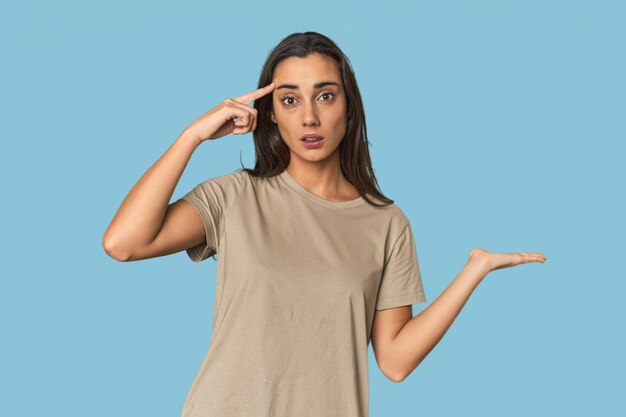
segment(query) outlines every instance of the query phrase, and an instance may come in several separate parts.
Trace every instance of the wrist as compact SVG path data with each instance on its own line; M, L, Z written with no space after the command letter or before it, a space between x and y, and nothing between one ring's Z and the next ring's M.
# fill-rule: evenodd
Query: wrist
M195 147L199 146L202 142L202 141L197 134L196 134L192 131L185 129L181 134L178 139L183 142L187 143Z
M490 272L489 265L482 259L478 259L470 258L467 262L464 267L469 273L472 278L472 280L476 281L476 284L480 283L488 274Z

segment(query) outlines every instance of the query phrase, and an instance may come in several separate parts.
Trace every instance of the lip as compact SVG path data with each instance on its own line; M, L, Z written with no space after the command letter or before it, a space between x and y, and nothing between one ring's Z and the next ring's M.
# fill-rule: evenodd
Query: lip
M303 145L309 149L313 149L318 148L322 146L325 140L326 139L322 138L319 141L310 143L305 141L301 139L300 141Z
M301 136L300 140L302 140L307 137L315 137L319 138L324 139L324 137L320 135L313 133L308 133Z

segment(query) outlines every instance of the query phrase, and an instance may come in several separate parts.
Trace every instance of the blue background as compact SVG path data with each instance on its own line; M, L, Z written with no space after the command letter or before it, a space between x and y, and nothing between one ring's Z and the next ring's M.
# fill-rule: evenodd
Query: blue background
M126 264L115 261L103 252L101 237L126 194L188 124L226 98L253 91L266 54L289 33L316 30L334 39L351 60L364 99L373 164L382 190L403 209L412 222L428 303L413 306L415 315L435 300L456 277L473 246L498 252L537 251L547 255L548 261L494 271L480 284L441 341L415 371L399 385L388 380L377 370L370 344L370 416L480 416L616 415L626 412L618 396L624 392L624 238L625 42L624 1L432 1L428 2L306 1L171 2L157 1L4 1L0 7L1 77L2 268L0 314L2 322L0 415L15 416L177 416L210 342L216 261L193 264L184 253ZM204 179L231 172L255 162L251 133L202 144L194 154L175 191L172 202Z

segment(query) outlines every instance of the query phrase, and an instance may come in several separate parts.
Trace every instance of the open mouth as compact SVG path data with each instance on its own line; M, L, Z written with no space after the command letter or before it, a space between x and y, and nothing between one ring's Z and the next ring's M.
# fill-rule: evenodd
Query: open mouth
M323 145L324 139L323 137L317 136L306 136L300 139L300 140L305 147L309 149L314 149L319 148Z
M318 142L324 139L322 136L312 132L310 133L306 133L301 136L300 140L307 143L313 143Z

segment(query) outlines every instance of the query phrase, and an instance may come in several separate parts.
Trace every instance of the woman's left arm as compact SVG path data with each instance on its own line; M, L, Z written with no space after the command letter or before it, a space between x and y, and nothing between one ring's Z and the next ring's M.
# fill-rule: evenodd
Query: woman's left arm
M547 258L541 253L530 252L508 253L492 253L480 248L476 248L470 251L468 261L450 285L424 310L419 314L406 322L391 344L387 366L394 371L394 381L399 382L406 378L421 362L437 344L449 328L467 301L474 290L489 272L495 270L531 262L544 262Z

